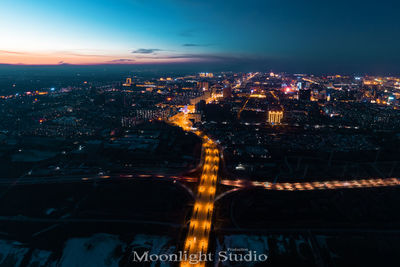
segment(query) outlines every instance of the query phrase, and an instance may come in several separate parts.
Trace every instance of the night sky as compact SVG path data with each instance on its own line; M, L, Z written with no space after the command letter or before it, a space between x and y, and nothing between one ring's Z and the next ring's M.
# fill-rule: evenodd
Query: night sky
M250 0L244 1L232 0L228 1L208 0L64 0L2 0L0 12L0 64L125 64L196 63L215 66L219 65L226 69L240 67L252 69L260 68L299 72L373 72L400 73L400 35L399 2L386 0L376 1L346 1Z

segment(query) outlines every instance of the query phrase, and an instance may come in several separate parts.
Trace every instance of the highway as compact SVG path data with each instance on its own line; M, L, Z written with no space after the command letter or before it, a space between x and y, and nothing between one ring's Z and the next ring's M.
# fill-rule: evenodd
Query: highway
M236 89L242 86L242 84L247 82L253 78L260 73L258 72L254 72L256 73L250 73L247 75L248 76L244 78L243 81L238 81L238 82L235 86L234 85L232 89Z
M237 115L237 119L240 119L241 114L245 108L250 99L251 95L252 94L250 94L244 103L244 104L240 110L239 111Z
M220 158L219 151L216 144L208 137L199 131L192 131L202 138L202 150L203 160L201 177L197 187L197 194L189 223L188 231L184 242L184 246L183 250L187 253L189 259L201 259L200 255L207 253L209 242L209 237L212 224L212 219L214 208L214 202L216 191ZM187 131L191 131L191 123L188 119L188 115L181 112L170 119L170 122L178 126ZM188 261L183 261L179 266L205 266L206 262L202 261L193 265Z
M180 112L178 113L170 118L169 117L169 122L175 125L180 127L184 130L187 131L191 131L192 124L189 118L188 114L187 114L183 112Z
M400 179L396 178L372 178L370 179L344 180L344 181L335 180L331 181L298 182L290 183L275 183L254 181L242 180L222 180L220 183L223 185L231 186L239 188L260 187L269 190L294 191L317 190L329 190L351 188L362 188L379 187L400 186Z
M0 185L22 185L45 184L70 183L78 183L84 181L88 181L94 182L104 180L110 180L123 179L123 180L136 179L171 180L185 182L196 182L198 179L192 177L180 176L167 176L156 174L153 175L149 174L115 174L111 175L101 175L82 177L82 175L60 176L56 177L52 176L48 177L29 177L13 178L9 179L5 178L0 179Z
M235 87L233 87L234 89L238 88L243 84L241 83L245 83L247 82L257 75L259 73L257 72L258 73L253 73L249 75L245 79L243 82L239 82ZM237 118L240 119L241 114L245 108L251 97L252 94L251 91L248 97L244 103L244 104L240 110L239 111L237 115Z
M197 258L202 254L206 254L208 249L209 238L212 222L212 218L214 207L214 201L216 190L217 178L219 166L219 151L215 143L207 137L203 137L204 162L200 181L198 185L196 199L192 212L192 215L189 224L188 232L184 244L184 250L188 253L189 257L196 257L191 255L196 255ZM180 266L193 266L188 262L182 262ZM194 266L205 266L205 262L200 262Z

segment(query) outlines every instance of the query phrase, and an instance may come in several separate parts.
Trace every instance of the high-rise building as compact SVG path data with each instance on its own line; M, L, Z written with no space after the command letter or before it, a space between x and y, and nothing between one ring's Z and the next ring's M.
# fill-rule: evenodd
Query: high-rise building
M200 81L198 84L198 89L201 91L208 91L209 89L209 82L207 81Z
M190 99L190 103L191 105L195 105L201 101L202 100L207 101L211 96L211 92L209 91L204 92L202 95L201 95L197 97Z
M268 110L268 122L271 124L280 124L283 117L283 111L270 110L269 112Z

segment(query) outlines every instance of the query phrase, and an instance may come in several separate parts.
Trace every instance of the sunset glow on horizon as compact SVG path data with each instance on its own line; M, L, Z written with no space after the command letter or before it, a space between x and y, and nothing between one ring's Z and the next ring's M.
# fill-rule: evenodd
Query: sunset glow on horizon
M163 56L157 56L135 57L123 55L99 55L89 54L59 53L41 53L8 51L0 50L0 64L30 65L59 65L63 64L80 65L112 64L139 64L162 63L173 63L196 62L204 61L203 59L194 57L190 58L183 58L171 56L161 57Z
M223 62L226 66L252 64L259 66L289 70L312 70L321 71L321 67L354 70L364 69L398 71L400 37L398 38L397 30L400 25L395 8L387 9L386 4L376 5L371 1L354 0L350 2L343 0L335 0L335 5L319 2L318 5L291 0L277 1L233 0L229 2L217 0L100 0L96 1L86 0L38 0L34 1L20 0L3 0L0 12L0 64L50 65L67 64L135 64L184 62Z
M162 21L164 13L170 9L165 3L159 2L160 7L164 6L163 10L153 9L148 5L140 1L129 1L121 0L115 1L105 0L97 1L94 6L90 1L65 0L57 1L39 0L34 3L24 0L4 0L0 12L0 64L48 65L71 64L91 65L96 64L137 64L212 61L221 52L208 44L197 43L199 36L192 36L192 30L182 22L182 18L175 17L173 24Z

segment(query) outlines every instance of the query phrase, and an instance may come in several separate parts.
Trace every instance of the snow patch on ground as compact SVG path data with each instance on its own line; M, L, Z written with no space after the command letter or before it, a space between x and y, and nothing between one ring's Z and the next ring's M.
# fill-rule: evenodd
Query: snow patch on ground
M108 234L97 234L87 238L71 238L66 242L61 259L58 266L64 267L68 267L72 266L77 267L86 267L90 266L107 267L118 267L118 263L120 259L120 255L115 254L117 253L119 247L122 251L125 249L125 245L117 236Z
M22 247L19 243L11 241L5 240L0 240L0 266L19 266L24 257L24 256L29 250L28 248Z
M49 267L56 266L56 263L52 261L51 261L50 257L51 257L52 253L51 251L39 250L35 249L32 253L30 261L28 266L43 267Z
M79 237L71 238L66 241L62 251L50 251L33 248L29 248L27 244L23 244L16 241L0 240L0 266L12 267L20 265L24 258L28 262L27 267L118 267L121 260L125 257L130 255L132 250L145 251L149 251L149 254L169 254L176 253L176 247L170 244L174 242L169 236L146 235L142 234L134 236L132 241L123 241L116 235L100 233L89 237ZM148 266L167 267L172 266L174 264L158 262L152 262Z
M175 246L168 246L168 243L172 240L166 236L159 236L139 234L135 236L133 241L130 244L132 251L137 251L137 253L143 253L143 251L149 251L149 254L154 254L158 255L163 254L171 254L176 253L175 250L176 250ZM152 267L160 266L161 267L166 267L173 266L173 264L166 262L151 262L149 266Z

